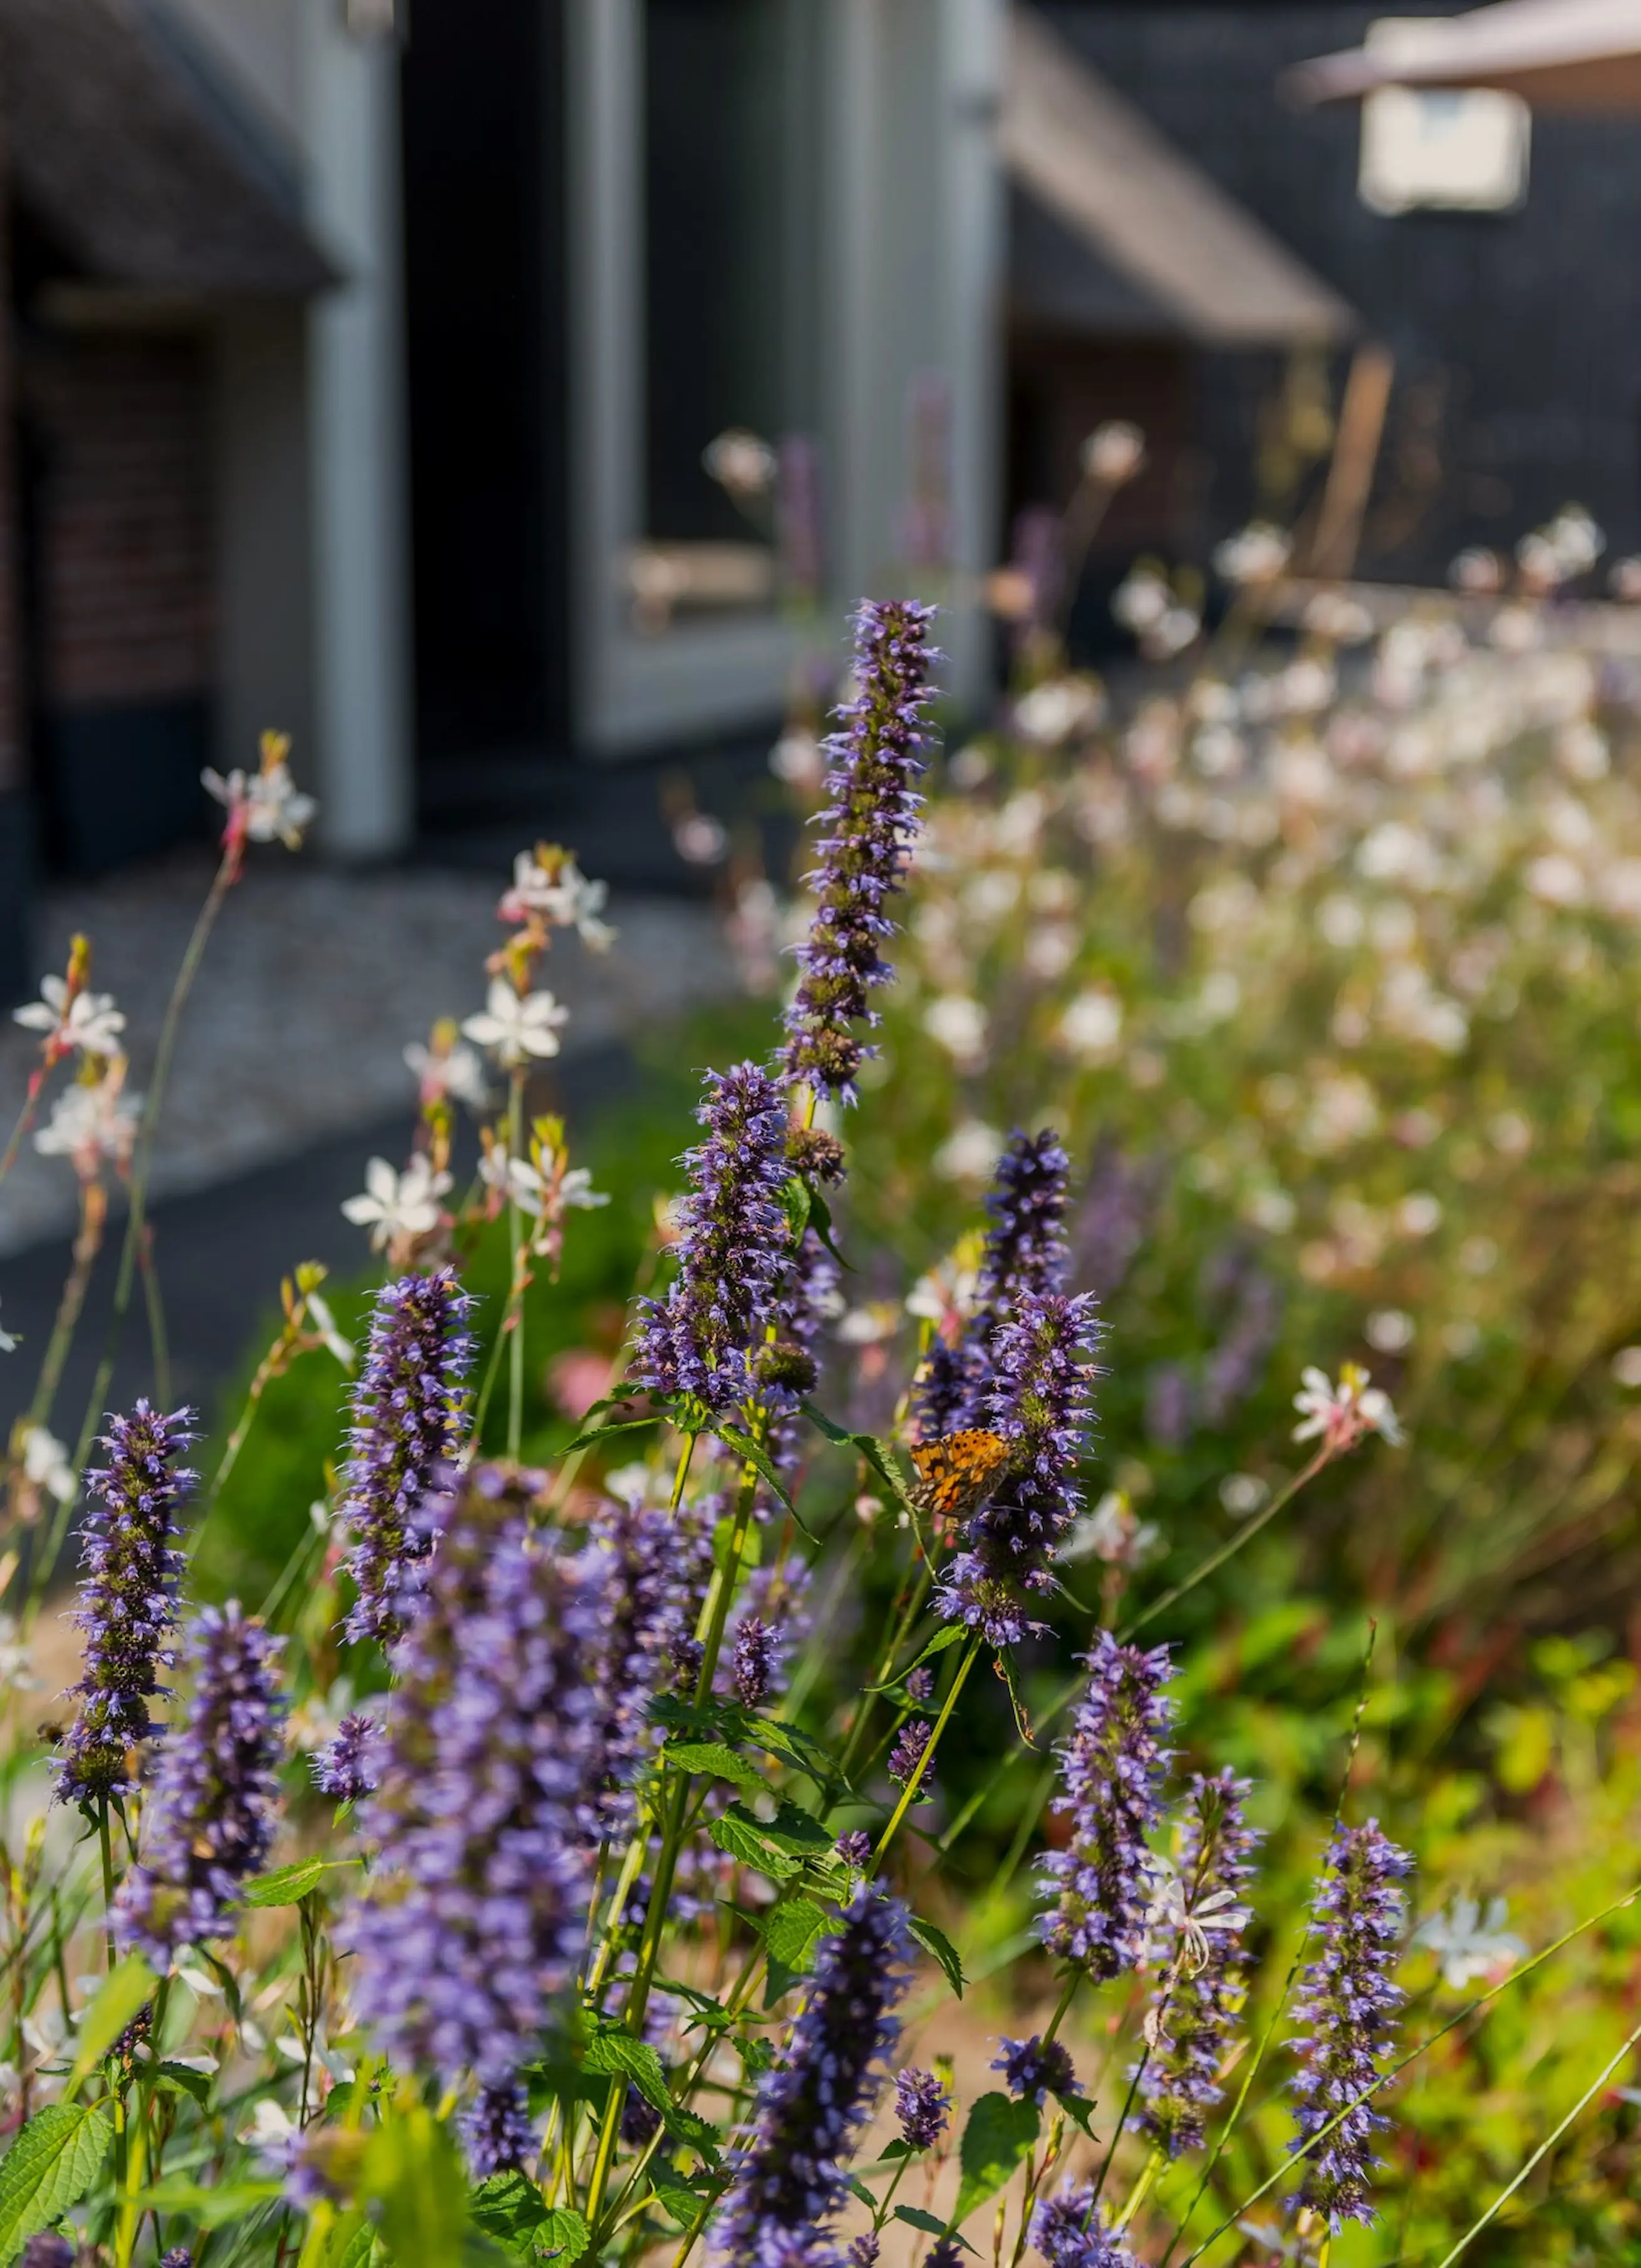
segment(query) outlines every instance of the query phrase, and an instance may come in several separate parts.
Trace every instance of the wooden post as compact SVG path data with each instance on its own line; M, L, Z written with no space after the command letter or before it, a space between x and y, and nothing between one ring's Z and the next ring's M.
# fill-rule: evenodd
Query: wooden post
M1357 349L1353 357L1340 414L1334 453L1311 551L1310 571L1318 579L1345 580L1353 571L1382 438L1393 376L1393 358L1385 346L1370 342Z

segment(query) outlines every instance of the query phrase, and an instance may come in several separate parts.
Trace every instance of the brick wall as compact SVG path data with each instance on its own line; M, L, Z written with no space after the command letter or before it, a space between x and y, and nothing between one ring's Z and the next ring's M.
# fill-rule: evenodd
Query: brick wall
M41 704L48 710L77 710L146 703L207 691L214 676L215 621L208 348L202 340L58 338L32 341L19 356L18 385L35 461Z

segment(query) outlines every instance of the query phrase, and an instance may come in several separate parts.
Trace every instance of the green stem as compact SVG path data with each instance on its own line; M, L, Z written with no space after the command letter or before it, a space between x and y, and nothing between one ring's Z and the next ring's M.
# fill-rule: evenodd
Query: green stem
M1641 2025L1637 2026L1567 2114L1523 2165L1519 2173L1439 2263L1438 2268L1451 2268L1477 2236L1487 2228L1604 2086L1641 2038Z
M959 1696L981 1649L979 1638L970 1638L928 1741L904 1788L898 1802L876 1848L871 1863L874 1873L879 1867L904 1818L915 1799L921 1780L928 1769Z
M48 1424L63 1369L83 1307L91 1272L100 1247L107 1218L107 1197L100 1182L88 1182L81 1192L81 1226L74 1244L71 1267L65 1283L28 1415L31 1426L43 1426Z
M115 1894L114 1875L107 1802L105 1799L98 1806L98 1832L105 1905L105 1936L107 1971L111 1976L117 1964L118 1955L113 1930L112 1915ZM115 2190L124 2191L127 2171L126 2106L123 2085L116 2080L111 2089L115 2130Z
M1332 1460L1334 1452L1326 1447L1319 1449L1301 1472L1287 1484L1256 1516L1242 1524L1236 1533L1197 1565L1190 1574L1149 1605L1118 1634L1121 1643L1129 1643L1139 1631L1180 1600L1238 1553L1281 1512Z
M521 1441L524 1383L525 1328L522 1217L515 1199L510 1194L508 1207L509 1242L514 1290L509 1350L509 1401L507 1434L507 1456L514 1465L519 1462ZM508 1150L510 1159L518 1159L522 1153L522 1114L524 1072L521 1068L512 1073L508 1114Z

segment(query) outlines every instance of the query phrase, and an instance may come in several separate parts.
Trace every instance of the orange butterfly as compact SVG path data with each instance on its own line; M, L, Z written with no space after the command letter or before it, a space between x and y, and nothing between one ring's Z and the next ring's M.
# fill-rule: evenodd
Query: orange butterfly
M962 1518L989 1497L999 1484L1012 1454L1012 1446L993 1431L971 1427L914 1446L911 1452L918 1475L909 1492L917 1509L941 1518Z

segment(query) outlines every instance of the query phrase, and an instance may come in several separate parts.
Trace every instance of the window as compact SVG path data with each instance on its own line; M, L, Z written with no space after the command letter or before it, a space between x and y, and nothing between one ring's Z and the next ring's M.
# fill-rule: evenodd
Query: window
M1522 99L1507 92L1386 87L1369 94L1362 107L1359 189L1364 202L1375 210L1393 215L1421 209L1497 212L1514 209L1526 195L1531 113ZM1445 29L1445 19L1390 18L1371 26L1365 44L1370 50L1412 59L1433 28Z

